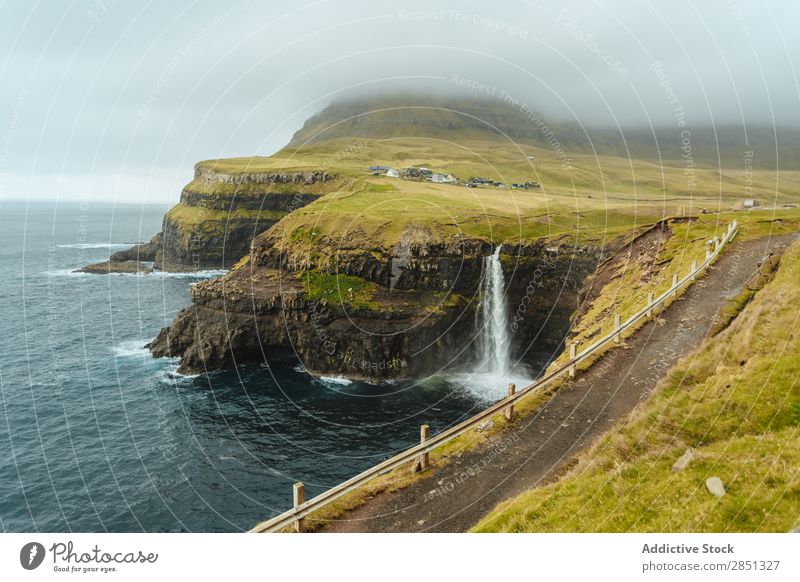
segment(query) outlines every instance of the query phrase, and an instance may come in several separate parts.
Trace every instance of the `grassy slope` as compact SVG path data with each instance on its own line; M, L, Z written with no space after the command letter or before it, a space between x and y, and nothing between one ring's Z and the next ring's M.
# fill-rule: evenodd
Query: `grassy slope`
M533 179L541 182L545 193L572 196L615 199L628 202L635 198L645 202L664 202L665 195L669 206L676 206L689 201L689 184L682 165L672 162L659 163L624 157L575 154L572 171L563 168L559 157L549 148L497 140L466 139L457 143L431 138L370 139L355 138L326 141L303 147L288 147L273 156L204 161L201 165L232 173L324 169L342 172L363 178L369 165L391 165L396 167L423 166L436 170L453 173L464 179L472 175L484 176L509 183ZM744 198L745 171L743 166L722 169L711 166L698 166L693 194L699 198L698 205L717 210L713 203L722 197L723 209L728 209L727 199L733 201ZM786 171L754 170L752 174L753 196L771 203L777 194L779 203L788 199L797 200L796 194L800 188L800 171ZM527 160L528 155L534 156L535 160Z
M706 242L715 236L722 238L729 223L733 220L739 221L737 239L748 240L800 230L800 209L786 209L777 211L757 211L746 213L722 213L718 215L701 215L696 221L671 225L672 235L663 246L656 259L645 263L630 261L617 274L615 278L608 282L593 302L584 308L584 312L578 323L571 328L572 340L580 342L581 349L612 330L614 313L619 313L623 322L642 308L646 302L648 292L652 292L656 298L671 287L673 275L684 276L690 271L692 262L696 260L699 265L705 258ZM554 362L554 366L564 362L569 355L565 352ZM622 337L633 334L639 326L633 326ZM672 303L670 298L665 305Z
M189 225L195 225L210 221L222 221L240 219L249 219L278 220L287 213L276 211L239 209L227 210L216 210L194 206L177 205L167 212L169 219Z
M624 159L576 156L573 171L564 170L555 154L547 149L484 141L456 144L429 139L402 139L322 142L301 150L288 148L269 158L243 158L203 162L225 171L258 172L321 168L353 178L333 185L328 195L288 216L282 223L285 232L299 231L323 237L341 238L353 235L364 245L394 245L409 225L428 227L433 235L443 239L465 236L500 242L567 236L585 241L605 241L634 227L651 223L664 216L695 212L701 208L725 211L744 197L742 170L697 169L695 191L687 192L687 181L682 168ZM464 179L474 175L489 177L509 183L535 179L543 185L540 190L512 190L488 187L476 189L371 176L365 169L374 163L402 167L420 165L455 174ZM752 178L753 196L767 203L797 202L800 189L800 172L781 172L779 182L773 172L755 171ZM528 153L536 156L533 162L527 160Z
M376 308L377 304L373 299L376 288L375 284L359 277L340 274L334 275L310 271L305 271L296 275L297 279L303 283L305 295L308 300L317 300L324 299L356 308Z
M627 421L608 432L593 449L583 455L572 473L557 483L528 492L499 506L476 527L476 531L786 531L797 526L800 514L800 338L796 305L800 302L800 244L795 244L783 259L774 280L765 287L723 333L706 341L696 355L678 364L650 398ZM696 447L699 456L684 472L672 473L671 466L687 447ZM705 490L705 478L717 474L726 485L727 494L718 500Z
M800 133L790 129L780 131L782 153L780 173L758 164L766 162L765 151L774 151L774 133L753 129L753 172L746 165L741 132L734 128L692 131L694 157L687 168L674 128L660 128L658 148L652 136L642 130L626 131L627 145L617 132L591 130L589 137L570 123L551 126L559 143L548 143L541 126L522 109L499 100L396 94L340 101L308 120L288 146L274 156L209 160L198 165L227 173L249 173L324 170L337 176L335 181L303 187L305 191L329 194L283 221L285 232L299 230L307 233L292 239L339 240L346 237L357 247L393 246L408 226L427 228L435 238L446 239L463 235L499 242L566 236L585 241L601 241L666 216L698 213L702 207L711 211L728 210L743 199L753 197L768 205L800 202L800 164L791 164L800 148ZM461 177L482 176L508 184L536 180L543 188L530 191L440 185L370 176L369 165L422 166ZM264 185L217 184L198 179L190 185L190 190L222 195L263 195ZM267 190L287 193L296 186L276 185Z

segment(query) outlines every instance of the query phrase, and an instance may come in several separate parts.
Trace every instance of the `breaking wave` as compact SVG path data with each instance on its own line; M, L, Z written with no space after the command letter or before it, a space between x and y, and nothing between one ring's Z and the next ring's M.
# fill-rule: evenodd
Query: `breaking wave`
M124 249L132 247L143 243L80 243L76 244L61 244L55 246L58 248L87 249Z
M183 272L168 272L155 270L151 272L127 273L105 273L101 275L92 273L79 272L75 269L62 269L45 271L43 275L54 277L87 277L110 276L153 278L201 279L210 279L219 277L228 273L228 270L206 270Z
M112 348L113 353L115 357L145 357L152 358L149 350L144 347L149 341L138 340L130 340L122 342Z

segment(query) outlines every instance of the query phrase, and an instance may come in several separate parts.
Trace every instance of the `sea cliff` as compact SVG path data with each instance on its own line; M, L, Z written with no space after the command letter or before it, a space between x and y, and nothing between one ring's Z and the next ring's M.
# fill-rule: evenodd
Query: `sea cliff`
M346 182L342 178L321 170L252 172L245 167L235 172L221 172L216 170L213 162L202 162L196 165L194 179L182 189L179 203L170 209L164 217L161 230L151 241L111 255L109 262L86 266L84 272L132 271L148 269L132 267L131 261L152 262L154 268L167 271L188 271L206 269L228 269L249 252L249 245L253 238L270 227L287 214L316 200L329 189L334 189Z

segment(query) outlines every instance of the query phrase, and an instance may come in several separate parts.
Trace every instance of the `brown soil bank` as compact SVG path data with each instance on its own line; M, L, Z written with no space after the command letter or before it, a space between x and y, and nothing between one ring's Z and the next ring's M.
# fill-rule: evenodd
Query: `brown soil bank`
M798 235L792 234L766 240L735 243L684 296L656 319L647 323L620 348L609 352L596 364L562 389L534 415L519 419L504 433L433 472L431 476L399 491L378 496L343 519L327 524L326 531L349 532L458 532L468 530L498 504L531 488L554 480L568 468L576 453L585 449L613 423L627 414L652 391L656 384L679 359L697 348L712 329L720 307L739 292L751 277L765 254L785 249Z

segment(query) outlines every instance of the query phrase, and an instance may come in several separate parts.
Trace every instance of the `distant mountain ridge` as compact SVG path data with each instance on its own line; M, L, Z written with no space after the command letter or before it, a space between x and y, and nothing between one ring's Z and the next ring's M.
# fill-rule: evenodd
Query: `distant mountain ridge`
M742 126L729 125L705 126L664 126L653 128L604 128L582 127L577 123L550 121L526 105L514 105L498 99L397 94L378 97L363 97L335 101L307 120L301 129L295 133L288 147L298 148L333 139L363 138L384 139L416 137L438 139L455 142L507 140L553 149L563 148L566 157L570 152L634 158L690 166L694 164L737 168L751 167L762 169L800 169L800 130L786 127Z

